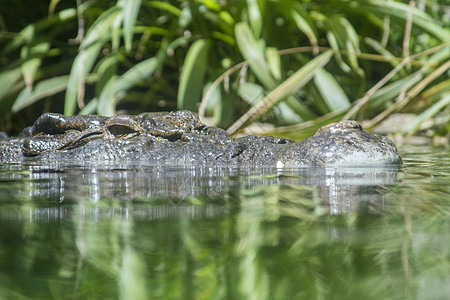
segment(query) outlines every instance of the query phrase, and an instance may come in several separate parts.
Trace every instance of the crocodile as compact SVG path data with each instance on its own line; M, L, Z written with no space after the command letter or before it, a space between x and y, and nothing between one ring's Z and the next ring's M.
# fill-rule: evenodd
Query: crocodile
M123 162L141 164L192 165L273 165L280 167L291 166L373 166L401 164L402 160L393 142L387 138L364 130L358 122L348 120L330 124L322 127L312 136L300 142L278 137L266 136L261 137L251 136L233 138L222 129L201 123L197 114L187 111L177 111L164 113L145 113L137 115L118 115L110 117L96 116L66 116L54 113L46 113L40 116L32 126L24 129L18 137L13 138L0 135L0 163L28 161L53 161L70 160L78 162Z

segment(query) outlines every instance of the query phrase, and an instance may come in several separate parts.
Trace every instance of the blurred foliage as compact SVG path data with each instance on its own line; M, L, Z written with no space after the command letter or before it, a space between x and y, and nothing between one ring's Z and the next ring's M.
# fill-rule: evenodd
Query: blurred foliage
M199 111L201 117L212 116L216 125L229 128L230 133L240 130L254 120L271 122L278 126L303 123L312 128L340 118L373 119L370 128L393 112L408 111L420 114L417 123L403 134L413 134L423 121L449 109L449 87L448 70L450 33L448 8L436 0L408 1L379 0L341 1L248 0L244 1L185 0L173 1L126 0L112 1L100 0L52 1L0 3L0 129L15 133L45 111L63 112L68 115L87 114L113 115L117 113L185 109ZM299 128L282 129L284 135L295 135Z

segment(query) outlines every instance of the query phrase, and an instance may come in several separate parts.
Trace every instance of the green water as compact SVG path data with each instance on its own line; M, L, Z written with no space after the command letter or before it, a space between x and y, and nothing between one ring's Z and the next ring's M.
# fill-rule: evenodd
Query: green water
M48 165L0 165L0 299L447 299L450 294L450 157L448 149L410 148L401 151L405 161L403 168L373 169L240 169L213 167L199 167L78 165L63 163Z

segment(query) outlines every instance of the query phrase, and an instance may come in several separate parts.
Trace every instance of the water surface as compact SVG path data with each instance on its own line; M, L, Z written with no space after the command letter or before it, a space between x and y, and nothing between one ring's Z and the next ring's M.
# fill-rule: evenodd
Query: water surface
M447 299L450 291L450 161L448 149L424 148L408 148L401 150L405 163L402 168L302 168L298 169L152 166L128 165L106 165L61 162L47 165L35 165L31 163L0 165L0 299L293 299Z

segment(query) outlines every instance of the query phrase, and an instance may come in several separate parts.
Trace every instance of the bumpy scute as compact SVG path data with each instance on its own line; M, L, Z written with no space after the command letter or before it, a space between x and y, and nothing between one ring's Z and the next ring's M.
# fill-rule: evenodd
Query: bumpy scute
M146 113L135 116L123 115L114 116L109 118L96 116L77 116L69 117L57 114L48 113L41 116L30 129L23 131L22 138L0 138L0 162L20 161L24 159L47 160L57 160L64 159L81 161L85 160L108 161L125 161L173 164L195 164L309 166L358 166L400 164L402 160L395 146L389 139L363 130L360 124L354 121L344 121L327 125L317 130L316 134L300 143L280 138L251 136L237 139L232 138L222 129L207 126L201 123L197 115L188 111L165 113Z

